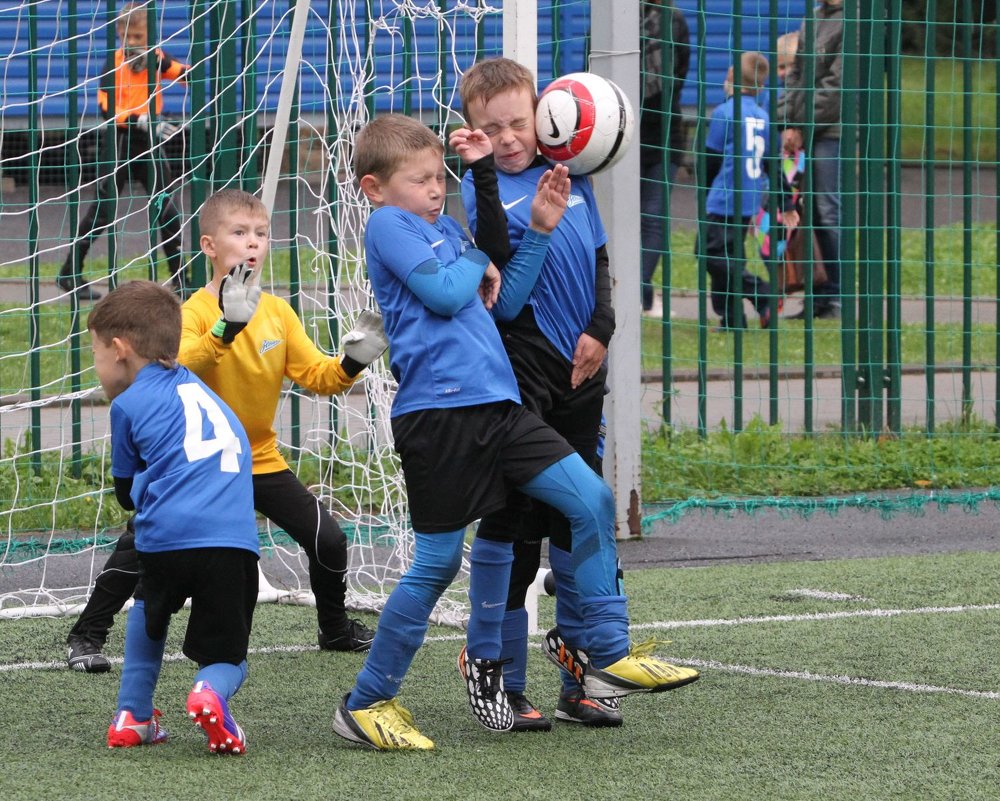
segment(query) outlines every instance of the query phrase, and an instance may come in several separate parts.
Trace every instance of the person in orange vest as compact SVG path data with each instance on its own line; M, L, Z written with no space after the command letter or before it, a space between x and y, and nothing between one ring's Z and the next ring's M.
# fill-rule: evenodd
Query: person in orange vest
M163 105L162 82L184 82L188 66L174 59L159 47L154 49L156 68L150 94L148 31L145 3L130 2L123 7L116 24L120 45L102 74L97 98L99 107L107 120L114 118L116 147L114 164L99 164L103 176L98 185L96 199L80 222L76 237L56 280L58 287L66 292L76 292L80 300L97 300L101 295L83 276L83 264L92 243L114 220L118 195L128 181L137 180L143 185L156 209L156 224L174 290L181 295L185 284L181 259L181 217L170 195L174 179L162 144L180 131L179 126L160 118Z

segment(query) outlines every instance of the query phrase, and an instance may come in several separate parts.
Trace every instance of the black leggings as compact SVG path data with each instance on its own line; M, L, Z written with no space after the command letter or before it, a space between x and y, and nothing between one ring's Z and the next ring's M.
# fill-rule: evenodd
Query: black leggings
M116 129L116 161L109 174L105 174L98 185L96 199L79 223L76 245L67 258L59 276L68 277L80 275L85 258L94 240L113 223L117 206L117 198L127 182L135 180L141 183L150 197L150 202L156 209L156 220L162 249L167 260L173 283L177 286L182 285L181 262L181 217L170 195L170 189L173 179L171 168L161 146L151 147L150 134L133 126L127 129Z

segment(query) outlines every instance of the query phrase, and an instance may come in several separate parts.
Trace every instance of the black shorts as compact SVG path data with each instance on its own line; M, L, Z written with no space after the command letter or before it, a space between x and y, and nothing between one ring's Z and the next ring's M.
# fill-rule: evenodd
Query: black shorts
M421 410L392 418L395 447L401 458L412 524L415 531L426 533L456 531L488 513L503 508L512 489L525 483L556 462L574 453L572 447L549 426L519 404L507 401L459 408Z
M200 665L224 662L238 665L246 659L253 614L258 592L258 556L250 551L240 548L210 547L157 552L139 552L140 578L135 597L145 602L146 632L151 639L160 640L165 636L171 616L181 609L187 599L191 598L191 610L182 650L186 656Z
M585 461L599 472L597 449L607 373L607 366L603 364L596 375L573 390L570 385L573 366L549 341L537 326L531 306L527 306L516 319L501 325L502 338L516 376L523 403L566 440ZM571 550L571 534L568 521L561 513L546 504L532 500L518 492L513 492L504 509L486 516L477 530L477 536L501 542L525 540L537 541L550 536L556 545L566 550Z

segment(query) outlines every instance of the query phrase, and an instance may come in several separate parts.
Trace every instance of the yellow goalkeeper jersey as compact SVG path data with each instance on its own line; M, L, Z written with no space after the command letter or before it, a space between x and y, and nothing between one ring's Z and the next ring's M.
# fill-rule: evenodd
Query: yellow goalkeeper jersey
M211 333L211 327L221 318L218 297L213 287L199 289L182 307L182 333L178 360L194 372L228 404L245 427L252 449L253 474L272 473L287 469L288 465L278 449L274 421L284 377L317 394L334 394L349 388L355 381L344 372L339 355L334 358L321 352L307 335L297 315L286 301L268 293L262 293L257 309L245 329L228 345Z

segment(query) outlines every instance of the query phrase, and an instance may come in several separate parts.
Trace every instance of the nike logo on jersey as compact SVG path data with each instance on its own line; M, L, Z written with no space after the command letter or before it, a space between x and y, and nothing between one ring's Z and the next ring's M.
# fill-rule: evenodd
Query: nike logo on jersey
M571 194L568 199L567 204L567 208L571 208L578 205L585 203L583 196Z
M560 137L560 132L555 120L551 107L548 114L551 128L550 137L554 140L558 141Z
M444 243L445 239L442 238L430 244L430 247L433 249L438 247L442 244Z
M265 339L261 344L259 351L259 355L263 355L270 350L273 349L281 344L281 340L269 340Z
M522 195L522 196L508 203L502 203L503 210L509 210L527 198L527 195Z

